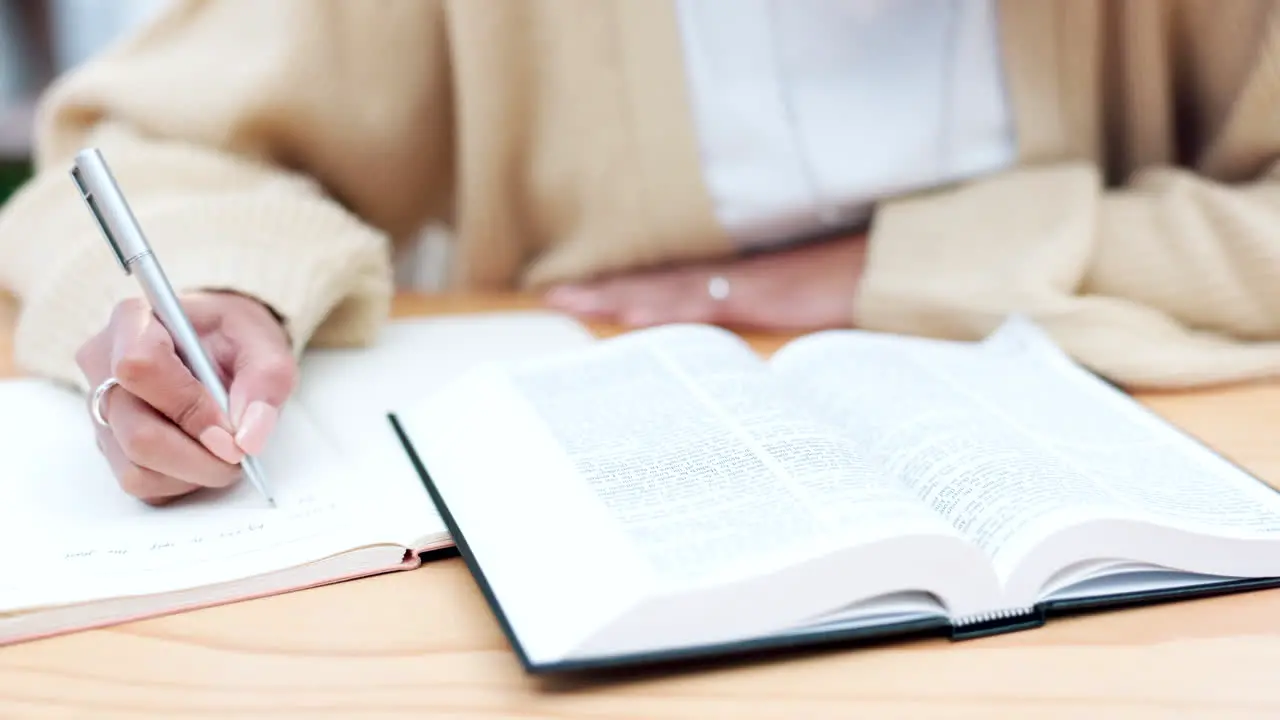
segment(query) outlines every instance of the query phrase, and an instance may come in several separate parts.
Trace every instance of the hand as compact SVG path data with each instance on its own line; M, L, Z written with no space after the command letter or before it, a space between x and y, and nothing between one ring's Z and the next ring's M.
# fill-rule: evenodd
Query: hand
M183 298L183 306L229 390L231 417L227 417L206 390L179 359L172 340L144 301L127 299L116 307L107 327L80 348L76 360L93 388L112 376L120 382L102 398L103 416L109 427L97 427L97 441L123 490L150 504L159 505L203 487L227 487L238 480L242 455L260 453L273 428L280 408L295 386L297 370L285 330L266 306L246 297L229 293L202 293Z
M854 236L729 262L652 271L604 279L584 284L554 287L546 296L548 306L587 320L613 322L635 328L677 322L694 322L768 331L801 332L851 325L856 294L864 264L866 245L865 236ZM727 289L727 295L717 300L712 289Z

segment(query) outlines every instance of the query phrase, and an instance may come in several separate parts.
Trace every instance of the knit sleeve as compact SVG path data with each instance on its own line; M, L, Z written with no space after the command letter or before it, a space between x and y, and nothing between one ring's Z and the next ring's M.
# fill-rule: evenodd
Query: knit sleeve
M36 175L0 212L0 287L15 294L21 304L14 352L20 369L84 387L74 361L75 349L101 328L116 302L140 291L116 266L68 176L71 158L83 147L101 149L177 291L225 288L258 298L283 318L299 352L309 344L359 343L369 339L387 312L391 293L390 244L446 194L443 169L447 150L447 72L440 3L429 0L355 4L341 0L181 0L137 34L58 81L42 99L37 121Z
M1186 171L1160 168L1140 175L1121 189L1105 190L1092 166L1068 164L1050 167L1027 168L884 206L872 231L867 269L856 311L860 325L876 330L973 340L993 330L1009 313L1024 313L1039 322L1075 358L1110 379L1133 388L1180 387L1259 378L1280 373L1280 243L1274 229L1280 225L1280 183L1267 177L1245 185L1219 183Z

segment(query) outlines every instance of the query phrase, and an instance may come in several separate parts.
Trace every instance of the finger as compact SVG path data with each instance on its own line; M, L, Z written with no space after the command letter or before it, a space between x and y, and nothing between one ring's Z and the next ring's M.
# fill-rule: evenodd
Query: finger
M240 461L242 454L233 441L228 420L209 392L195 377L178 356L171 337L145 304L140 302L124 302L119 305L112 319L112 345L111 362L112 372L123 388L155 409L192 438L196 438L207 451L224 462L234 464Z
M104 416L111 430L111 439L130 463L142 469L188 485L204 487L226 487L236 482L240 474L240 469L213 456L152 407L122 388L115 388Z
M98 447L108 462L122 490L138 499L153 505L161 505L174 499L194 492L199 486L183 482L133 463L127 456L108 429L102 429L99 433Z
M622 324L633 327L646 327L674 323L713 323L717 321L717 304L706 291L706 282L692 273L671 273L642 284L638 282L621 287L617 301L619 320Z
M682 271L660 271L584 285L558 287L548 293L547 302L550 306L587 319L613 321L629 327L645 327L678 322L717 322L720 307L707 292L707 280L697 273Z
M617 281L603 281L578 285L563 285L555 287L546 293L543 301L550 307L576 316L597 319L615 319L618 309L617 301L619 297Z
M236 429L235 442L244 453L255 455L261 453L276 425L280 411L295 388L297 380L297 364L279 326L241 333L235 328L224 329L236 344L230 383L230 403Z
M125 492L151 505L162 505L199 488L199 486L184 482L137 464L130 460L116 439L112 427L96 427L97 447L107 460L118 483ZM112 338L108 329L94 336L77 350L76 361L91 386L96 387L110 375ZM122 416L114 409L120 397L132 397L121 387L117 386L111 389L101 400L104 419Z
M110 358L111 339L107 331L97 333L78 348L75 357L75 361L91 388L95 388L105 380L110 370Z

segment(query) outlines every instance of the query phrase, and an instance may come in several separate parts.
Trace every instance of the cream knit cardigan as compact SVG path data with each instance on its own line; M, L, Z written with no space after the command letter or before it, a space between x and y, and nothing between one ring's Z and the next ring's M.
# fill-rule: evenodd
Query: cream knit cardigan
M38 175L0 214L0 283L22 301L15 353L21 368L83 386L73 352L136 287L116 269L67 176L69 158L86 144L102 147L176 284L184 288L232 288L261 298L284 316L297 345L366 343L384 318L392 291L391 250L429 219L447 223L459 238L450 279L455 288L530 287L617 270L727 256L732 249L716 224L700 168L686 100L676 19L669 0L182 0L141 33L59 82L44 98L38 124ZM952 338L979 338L1011 311L1029 314L1085 365L1129 387L1180 386L1261 377L1280 371L1280 4L1262 0L1005 0L1000 7L1001 34L1019 141L1019 165L1009 172L885 203L874 220L867 271L849 321L865 328Z

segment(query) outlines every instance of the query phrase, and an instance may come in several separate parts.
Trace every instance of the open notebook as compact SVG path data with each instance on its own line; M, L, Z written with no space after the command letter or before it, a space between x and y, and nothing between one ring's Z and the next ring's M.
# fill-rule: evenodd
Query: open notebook
M420 553L451 545L450 537L387 420L387 413L427 397L443 383L485 360L532 357L592 342L587 329L561 316L537 311L394 321L372 349L315 351L304 357L299 390L284 412L263 460L279 507L270 510L247 482L223 492L202 492L163 508L151 508L122 493L97 449L83 397L41 380L0 380L0 454L4 468L0 482L0 644L313 586L366 575L416 567Z
M524 663L533 672L577 670L762 648L939 631L957 638L1035 627L1053 614L1271 586L1280 582L1280 495L1073 363L1033 324L1015 317L983 343L953 343L852 331L826 331L795 340L764 362L733 334L701 326L673 326L636 332L551 357L479 366L423 402L397 413L396 423L456 542ZM483 453L495 434L505 439L502 453Z

